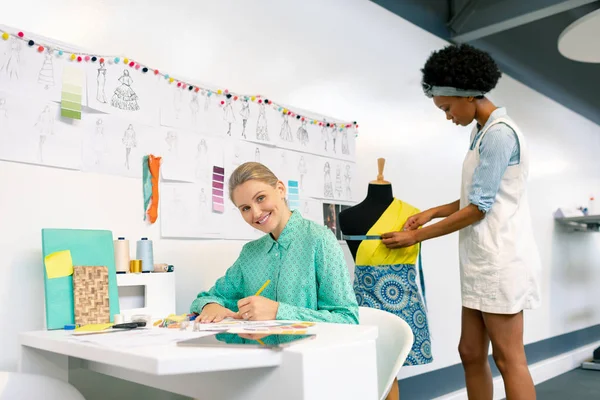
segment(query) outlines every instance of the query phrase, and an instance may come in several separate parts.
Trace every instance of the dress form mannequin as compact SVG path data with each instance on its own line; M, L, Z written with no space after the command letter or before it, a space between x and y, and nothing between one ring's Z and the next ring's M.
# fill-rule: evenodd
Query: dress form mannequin
M420 251L420 244L398 249L390 249L382 244L381 237L383 233L402 230L407 218L420 212L417 208L394 197L391 183L384 180L383 175L385 160L379 157L377 179L369 183L367 196L363 201L355 206L340 212L338 220L341 230L355 261L354 278L353 286L359 306L375 308L391 313L403 319L412 329L415 341L403 365L418 365L427 364L433 361L426 309L424 300L425 288L419 255ZM389 400L398 398L398 385L393 385L388 397ZM421 294L416 281L417 274L420 280Z
M385 162L385 158L378 158L378 174L376 180L369 182L367 197L360 203L339 213L339 226L344 236L366 235L369 230L375 223L394 200L392 186L390 182L384 180L383 173ZM349 248L354 259L356 260L356 253L362 240L354 240L346 239Z

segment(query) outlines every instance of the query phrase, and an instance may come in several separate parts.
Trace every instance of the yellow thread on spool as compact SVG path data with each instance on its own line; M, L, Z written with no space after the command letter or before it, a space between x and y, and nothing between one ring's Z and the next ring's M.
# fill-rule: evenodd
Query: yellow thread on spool
M142 261L140 260L130 260L130 272L133 273L141 273L142 271Z

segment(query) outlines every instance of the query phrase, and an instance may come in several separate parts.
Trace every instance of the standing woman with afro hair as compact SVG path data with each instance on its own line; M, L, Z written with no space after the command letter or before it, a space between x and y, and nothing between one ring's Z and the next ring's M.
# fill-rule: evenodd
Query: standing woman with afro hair
M467 44L448 46L431 54L423 69L422 85L425 93L450 121L458 125L467 126L476 121L462 169L462 182L459 200L423 211L409 218L402 232L392 232L382 235L384 244L390 248L406 247L433 238L459 231L459 252L462 304L461 339L458 347L464 370L469 399L493 399L492 375L488 361L488 348L491 340L494 360L503 378L508 400L523 399L535 399L535 389L528 369L523 340L523 310L537 308L540 304L539 284L541 265L533 234L527 196L527 181L530 159L525 138L505 108L497 107L485 95L496 86L501 74L494 60L486 53ZM443 218L439 222L420 228L435 218Z

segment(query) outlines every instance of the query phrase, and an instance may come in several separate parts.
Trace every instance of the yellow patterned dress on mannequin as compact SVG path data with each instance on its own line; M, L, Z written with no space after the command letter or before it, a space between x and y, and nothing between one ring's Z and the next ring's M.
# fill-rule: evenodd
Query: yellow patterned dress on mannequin
M427 316L424 301L425 293L424 280L420 260L420 244L398 249L389 249L377 238L383 233L402 230L407 219L420 211L416 208L395 198L390 205L371 228L359 246L356 257L354 288L359 306L377 308L395 314L407 322L412 329L415 339L413 346L406 360L404 365L418 365L433 362ZM419 260L419 276L421 284L422 297L416 282L417 271L415 266Z

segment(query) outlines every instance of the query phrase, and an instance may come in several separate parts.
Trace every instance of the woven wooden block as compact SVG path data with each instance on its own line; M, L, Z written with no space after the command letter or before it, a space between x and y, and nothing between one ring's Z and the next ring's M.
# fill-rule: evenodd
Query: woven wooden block
M110 323L110 318L109 298L108 289L108 270L106 266L74 266L73 279L75 323L83 325L88 324Z

